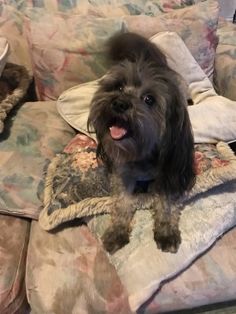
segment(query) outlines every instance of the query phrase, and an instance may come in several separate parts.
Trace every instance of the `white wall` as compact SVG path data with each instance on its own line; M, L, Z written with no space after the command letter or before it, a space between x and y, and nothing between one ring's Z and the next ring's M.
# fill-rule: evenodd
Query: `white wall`
M217 0L219 1L221 10L220 9L220 14L226 18L230 20L232 20L232 18L236 8L236 0Z

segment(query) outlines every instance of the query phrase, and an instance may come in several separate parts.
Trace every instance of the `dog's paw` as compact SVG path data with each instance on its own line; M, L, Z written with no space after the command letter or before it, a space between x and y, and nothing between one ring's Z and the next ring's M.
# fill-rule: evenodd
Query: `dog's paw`
M106 250L107 251L111 254L115 253L116 251L120 249L124 246L129 243L129 232L127 227L125 226L120 225L116 225L108 228L105 232L102 237L102 241L104 246Z
M181 242L181 237L179 229L171 227L169 224L163 224L158 230L154 230L154 239L156 243L158 248L165 252L175 253L177 252Z

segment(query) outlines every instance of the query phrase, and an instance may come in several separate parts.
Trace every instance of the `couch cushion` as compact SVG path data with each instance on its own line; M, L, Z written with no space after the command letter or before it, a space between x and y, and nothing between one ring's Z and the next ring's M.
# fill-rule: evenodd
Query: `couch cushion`
M143 0L125 0L113 1L106 0L92 1L87 0L81 1L80 0L66 1L61 0L57 1L51 1L42 0L38 1L5 1L1 1L0 20L0 36L6 36L11 46L11 52L9 61L15 63L23 65L30 70L32 69L31 61L29 53L29 47L25 36L24 19L24 15L27 8L44 8L45 12L51 13L62 12L73 14L91 15L99 17L120 16L127 14L140 14L155 15L190 5L196 1L190 0L153 0L149 1Z
M218 13L219 9L217 1L210 0L199 4L158 16L154 17L142 15L135 15L97 17L94 12L88 15L65 13L58 12L53 14L49 13L42 9L36 8L27 11L28 17L26 21L27 31L27 37L31 47L30 51L33 63L34 75L36 79L36 86L39 99L56 99L65 90L77 84L86 82L97 78L105 73L107 69L107 65L104 44L109 37L118 31L123 32L128 30L143 34L148 37L160 31L170 30L177 31L184 40L194 56L209 77L213 72L214 55L217 42L216 31L218 19Z
M94 237L86 226L79 226L75 223L67 226L67 228L58 230L54 233L49 233L41 229L37 222L33 222L32 226L28 252L26 282L28 300L33 313L54 313L58 314L73 313L82 313L131 314L126 293L114 268L110 263L105 253L98 242Z
M54 1L43 0L37 1L25 0L20 1L7 1L11 6L15 8L19 11L24 12L27 8L31 7L36 8L43 8L49 12L67 12L81 14L88 14L92 13L97 16L107 16L108 14L115 15L123 15L128 12L130 14L144 14L151 15L158 14L164 12L168 12L175 9L181 8L185 6L191 5L200 0L148 0L95 0L75 0L71 1L67 0L58 0Z
M236 227L218 241L215 246L177 277L164 285L161 288L145 306L141 312L141 313L146 314L160 313L170 311L187 309L191 309L199 306L223 302L235 300L236 292L236 244L235 240L236 236ZM235 313L235 308L228 312L226 308L225 311L210 311L205 313L231 313ZM203 313L202 311L196 312L193 313Z
M217 1L213 0L208 0L192 6L171 12L167 14L163 14L157 17L141 16L126 16L125 21L129 30L133 32L137 32L149 38L159 32L167 31L176 32L183 40L195 59L204 71L208 77L212 79L213 73L215 52L218 41L216 34L217 30L219 10L219 5Z
M24 219L17 218L4 215L0 215L0 290L0 314L25 313L23 310L26 296L25 285L25 268L27 251L30 226L30 222Z
M122 286L118 277L101 248L86 226L74 226L54 234L43 231L35 221L32 226L32 230L30 239L26 281L27 294L29 302L34 313L55 313L59 314L70 313L77 313L79 309L85 313L124 313L129 314L130 310L127 304L127 295ZM161 287L153 297L141 307L140 313L151 314L172 310L191 309L197 306L226 301L234 299L236 294L236 249L235 245L236 227L216 243L214 247L201 257L184 272Z
M55 102L36 102L32 103L25 103L18 111L16 115L8 119L6 130L2 134L0 140L0 212L16 215L37 218L38 212L41 202L40 198L43 187L43 173L46 162L53 157L56 153L61 151L75 133L59 115L57 112Z

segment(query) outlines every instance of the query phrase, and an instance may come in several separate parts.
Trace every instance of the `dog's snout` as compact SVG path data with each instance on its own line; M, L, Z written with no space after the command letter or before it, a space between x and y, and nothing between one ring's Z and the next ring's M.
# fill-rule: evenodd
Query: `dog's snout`
M116 100L112 102L112 109L117 113L123 113L131 107L129 106L131 106L129 102L120 100Z

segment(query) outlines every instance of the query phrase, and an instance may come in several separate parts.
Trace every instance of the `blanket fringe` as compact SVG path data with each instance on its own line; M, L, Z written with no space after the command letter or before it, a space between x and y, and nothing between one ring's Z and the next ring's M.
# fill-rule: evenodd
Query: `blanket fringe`
M63 155L57 155L49 165L45 182L44 207L39 216L39 223L43 229L48 231L67 221L77 218L84 218L104 214L109 214L112 207L116 201L116 199L112 197L105 197L87 198L75 204L73 204L67 207L56 210L49 214L49 210L53 195L53 179L57 168L62 162ZM231 149L226 143L220 142L217 146L217 150L221 153L222 157L231 163L228 165L222 167L212 168L197 177L196 183L192 190L183 197L183 202L187 201L199 194L210 190L215 187L230 181L236 180L236 157ZM141 207L136 210L146 210L150 209L151 204L146 204Z

